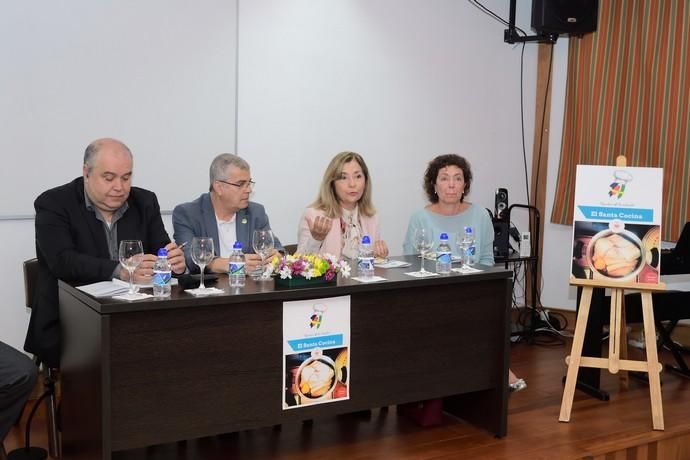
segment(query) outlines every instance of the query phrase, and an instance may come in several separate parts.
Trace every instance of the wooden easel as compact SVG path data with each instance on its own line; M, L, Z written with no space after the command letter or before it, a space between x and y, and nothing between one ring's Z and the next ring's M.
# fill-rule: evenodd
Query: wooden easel
M607 369L614 374L620 371L629 371L646 372L648 376L652 415L653 430L664 430L663 410L661 394L660 374L662 367L658 360L656 341L656 334L653 309L652 292L666 290L665 284L619 283L602 280L588 280L571 277L570 284L583 287L570 356L565 359L568 366L559 419L562 422L569 422L571 413L578 372L580 367ZM601 288L611 288L611 298L609 336L609 353L607 358L583 357L582 350L594 287ZM624 292L626 290L638 290L641 294L646 353L646 361L625 360L627 347L624 305ZM617 159L616 165L625 167L625 156ZM624 347L621 354L621 340Z

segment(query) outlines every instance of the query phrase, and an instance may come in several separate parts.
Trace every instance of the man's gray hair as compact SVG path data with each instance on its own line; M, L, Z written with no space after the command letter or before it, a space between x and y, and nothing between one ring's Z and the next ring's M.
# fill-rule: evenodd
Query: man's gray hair
M83 164L87 165L87 174L90 174L93 168L96 156L103 144L107 142L114 141L120 144L129 154L131 158L132 155L131 150L122 142L110 139L99 139L89 144L85 150Z
M234 166L242 170L250 170L250 167L247 161L237 155L228 153L224 153L215 157L211 164L209 172L210 183L209 190L212 190L214 180L227 180L226 171L229 166Z

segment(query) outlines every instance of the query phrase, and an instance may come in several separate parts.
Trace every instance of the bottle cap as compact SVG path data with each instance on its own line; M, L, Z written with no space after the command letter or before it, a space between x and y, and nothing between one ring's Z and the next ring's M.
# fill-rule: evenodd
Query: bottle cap
M472 234L473 232L472 227L468 226L466 226L465 229L465 233L467 233Z
M235 243L233 245L233 249L242 249L242 247L241 242L237 241L235 241Z
M160 257L166 257L168 256L168 252L166 248L160 248L157 253L157 256Z
M448 240L448 236L447 233L441 233L440 236L440 240Z
M371 243L370 238L368 235L364 235L362 239L362 244L369 244Z

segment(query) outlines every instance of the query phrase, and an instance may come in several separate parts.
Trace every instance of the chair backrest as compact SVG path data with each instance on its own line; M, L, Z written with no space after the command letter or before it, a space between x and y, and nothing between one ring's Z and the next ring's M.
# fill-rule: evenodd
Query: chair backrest
M286 255L291 255L295 253L297 248L297 244L289 244L283 246Z
M25 303L27 308L32 308L35 290L37 283L39 268L37 257L23 262L24 283L25 291Z
M681 255L687 258L690 258L690 222L686 222L686 223L679 237L674 250L676 254Z

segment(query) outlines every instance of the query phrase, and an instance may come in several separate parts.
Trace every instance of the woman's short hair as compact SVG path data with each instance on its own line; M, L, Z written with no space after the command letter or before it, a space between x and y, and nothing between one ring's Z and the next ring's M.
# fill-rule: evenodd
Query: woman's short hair
M444 154L436 157L430 161L425 172L423 186L428 198L431 203L438 203L438 195L436 194L435 187L439 172L442 168L453 165L459 167L463 172L465 186L460 201L463 202L465 197L470 191L472 179L472 174L469 162L462 156L455 154Z
M330 162L324 173L317 198L310 206L310 207L324 211L327 217L333 218L342 216L341 207L335 191L335 181L340 179L344 165L352 161L356 161L361 168L365 178L365 186L363 194L358 203L358 212L368 217L374 216L375 212L372 202L372 188L371 181L368 169L361 155L357 153L348 151L344 151L337 154Z

